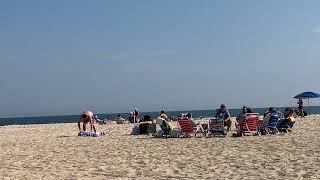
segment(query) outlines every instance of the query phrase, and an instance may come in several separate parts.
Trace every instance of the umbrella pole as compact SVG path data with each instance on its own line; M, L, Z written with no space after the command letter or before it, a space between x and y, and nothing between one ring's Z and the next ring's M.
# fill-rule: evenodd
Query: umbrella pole
M136 120L135 109L133 112L134 124L135 127L136 125Z
M309 99L308 97L308 101L309 111L309 116L311 113L310 106Z

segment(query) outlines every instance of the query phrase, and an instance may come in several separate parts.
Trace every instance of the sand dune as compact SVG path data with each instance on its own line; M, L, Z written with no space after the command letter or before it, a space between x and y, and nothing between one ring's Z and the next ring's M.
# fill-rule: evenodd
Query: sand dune
M0 179L7 179L119 179L166 179L170 178L181 179L320 179L320 140L319 136L320 116L311 116L302 120L298 119L293 132L281 135L271 135L233 138L230 132L226 138L181 138L159 139L146 136L133 136L129 135L132 125L128 124L120 125L115 124L107 125L98 125L98 130L108 132L105 137L76 137L77 131L76 124L27 125L23 126L6 126L0 127L1 134L0 139L1 148L0 155Z

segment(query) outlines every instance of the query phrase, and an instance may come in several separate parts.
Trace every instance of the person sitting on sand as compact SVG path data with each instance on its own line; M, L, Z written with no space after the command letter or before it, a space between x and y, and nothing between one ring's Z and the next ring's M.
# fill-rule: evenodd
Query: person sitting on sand
M80 132L81 130L80 123L83 122L83 131L86 131L86 126L89 121L90 125L90 131L92 132L93 129L95 133L96 131L96 129L94 125L93 114L91 111L87 111L82 113L80 118L78 122L78 128Z
M96 115L95 114L94 119L95 123L102 124L106 124L106 121L105 121L101 119Z
M115 120L117 124L123 124L125 121L125 119L119 114L118 114Z
M224 126L227 126L227 131L229 131L232 123L230 114L228 110L227 109L224 104L221 104L220 108L217 110L215 118L219 119L223 119L224 121Z

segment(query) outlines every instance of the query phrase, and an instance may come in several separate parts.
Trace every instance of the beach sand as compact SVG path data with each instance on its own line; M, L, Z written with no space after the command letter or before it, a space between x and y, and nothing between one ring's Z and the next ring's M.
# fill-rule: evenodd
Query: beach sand
M320 116L315 115L302 119L298 119L293 132L279 135L252 136L235 138L231 137L232 131L224 138L152 138L148 136L130 136L132 125L128 124L119 125L115 124L107 125L97 125L97 130L107 132L107 136L99 137L77 137L77 124L24 125L4 126L0 127L0 143L1 147L0 156L0 179L125 179L167 179L171 178L180 179L320 179L320 140L319 136Z

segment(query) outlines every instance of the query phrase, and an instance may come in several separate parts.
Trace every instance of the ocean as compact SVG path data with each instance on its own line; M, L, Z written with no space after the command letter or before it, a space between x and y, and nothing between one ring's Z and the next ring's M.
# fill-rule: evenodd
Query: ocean
M19 125L38 124L42 124L65 123L74 123L78 121L80 116L81 115L66 115L62 116L52 116L30 117L24 117L4 118L0 118L0 126L9 125ZM200 116L205 117L213 117L215 114L215 110L190 110L188 111L167 111L166 114L170 116L178 116L182 114L180 113L186 113L188 112L192 114L193 118L199 118ZM95 114L101 119L103 119L114 120L117 115L119 114L126 119L128 119L129 113L114 113L110 114ZM320 114L320 106L310 106L310 112L308 107L305 107L305 111L309 114ZM142 118L146 115L150 115L154 119L158 117L160 111L158 112L141 112L139 117ZM261 114L262 114L269 108L252 108L253 112ZM229 109L231 116L236 116L240 113L241 109ZM275 109L277 109L283 112L285 108L286 107L275 107Z

